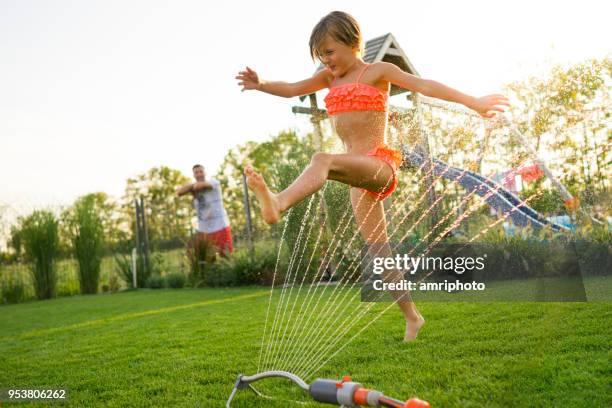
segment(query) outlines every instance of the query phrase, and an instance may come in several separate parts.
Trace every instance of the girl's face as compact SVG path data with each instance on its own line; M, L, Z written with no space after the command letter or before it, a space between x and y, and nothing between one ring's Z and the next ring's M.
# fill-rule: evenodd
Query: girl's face
M328 35L324 39L319 48L319 59L332 73L336 77L342 77L351 68L356 61L359 50L358 47L351 47L343 43L337 41Z

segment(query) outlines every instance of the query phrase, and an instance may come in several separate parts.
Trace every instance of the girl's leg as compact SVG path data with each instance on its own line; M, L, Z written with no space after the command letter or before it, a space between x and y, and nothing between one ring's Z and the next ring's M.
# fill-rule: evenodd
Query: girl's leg
M356 188L350 188L351 201L358 227L363 238L371 252L371 256L380 257L392 257L393 255L388 241L387 228L383 204L364 192ZM425 321L418 311L415 305L411 300L410 291L392 291L391 293L404 315L406 322L406 327L404 341L410 341L416 338L419 330ZM400 271L394 269L388 271L383 275L383 279L387 282L396 282L404 278Z
M264 220L269 224L273 224L279 220L282 213L317 191L322 188L326 180L336 180L355 187L363 188L373 191L380 191L390 185L393 173L389 165L377 158L364 155L352 154L337 154L317 153L312 157L311 162L290 186L277 194L270 191L261 175L255 172L250 165L246 167L245 172L249 188L253 190L261 207Z

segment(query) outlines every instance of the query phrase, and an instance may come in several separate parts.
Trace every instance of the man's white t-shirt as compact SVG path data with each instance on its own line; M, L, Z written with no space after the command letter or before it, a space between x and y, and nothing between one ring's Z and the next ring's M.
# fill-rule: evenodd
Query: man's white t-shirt
M213 187L204 189L197 192L193 201L198 219L198 232L209 233L221 230L229 226L229 220L223 204L220 184L219 180L211 179L207 180Z

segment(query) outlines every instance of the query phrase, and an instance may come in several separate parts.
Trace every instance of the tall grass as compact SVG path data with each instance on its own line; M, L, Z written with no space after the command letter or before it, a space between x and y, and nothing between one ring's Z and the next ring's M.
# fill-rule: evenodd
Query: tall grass
M87 196L75 203L74 207L67 212L65 219L68 229L68 233L72 246L73 253L78 263L78 274L81 294L90 294L97 293L99 284L101 264L103 255L104 245L104 231L102 219L96 209L95 203L91 196Z
M36 211L25 218L21 219L21 237L26 260L30 263L34 287L36 295L39 299L46 299L54 297L56 293L56 284L57 280L55 268L55 260L58 254L59 245L58 222L55 216L50 211Z
M3 270L2 265L0 265L0 286L0 303L17 303L26 299L26 288L24 283L18 274L12 273L14 271Z
M134 289L134 286L132 274L132 260L131 255L121 254L116 254L114 256L117 273L128 287ZM137 257L136 267L137 287L145 287L145 283L150 275L150 269L143 266L146 264L142 256L139 253Z
M171 265L167 253L158 252L150 253L149 262L145 262L142 256L138 253L136 264L137 288L148 287L147 283L151 277L159 277L168 272L171 267L176 267L176 265ZM132 266L132 259L130 255L118 254L115 258L116 271L129 288L133 288Z

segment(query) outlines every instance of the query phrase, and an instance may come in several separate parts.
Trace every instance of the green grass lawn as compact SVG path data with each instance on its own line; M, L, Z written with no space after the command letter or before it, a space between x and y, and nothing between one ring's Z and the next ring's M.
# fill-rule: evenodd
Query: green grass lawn
M76 296L0 307L0 388L69 388L68 406L158 406L223 407L238 373L254 374L257 367L269 291L261 288L170 290L146 290L87 296ZM409 344L402 343L403 323L398 309L392 308L316 373L316 377L337 378L349 373L355 381L399 399L415 396L428 400L435 407L586 406L591 407L612 406L611 372L612 308L610 302L566 303L422 302L419 307L427 322L417 340ZM272 380L257 386L278 400L261 399L247 391L241 391L235 401L234 407L280 407L303 406L285 400L309 400L302 392L286 380ZM387 304L376 304L368 316L376 316ZM8 404L2 406L33 406L41 404L28 403ZM305 406L324 406L310 403Z

